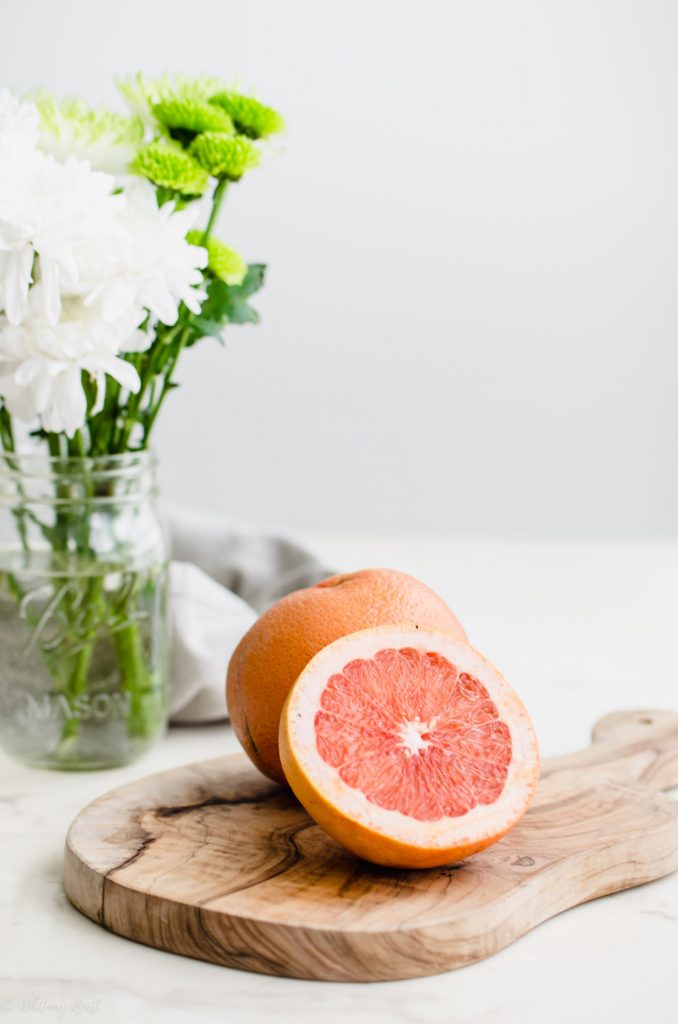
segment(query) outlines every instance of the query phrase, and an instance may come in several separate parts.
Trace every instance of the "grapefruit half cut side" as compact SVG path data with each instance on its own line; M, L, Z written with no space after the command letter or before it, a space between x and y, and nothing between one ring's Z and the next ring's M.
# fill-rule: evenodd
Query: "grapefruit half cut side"
M499 672L473 648L453 637L404 626L382 626L344 636L319 652L300 674L287 700L280 723L280 752L284 771L292 790L313 819L346 848L373 863L402 868L433 867L462 859L496 842L522 817L534 794L539 772L539 754L535 731L524 705Z

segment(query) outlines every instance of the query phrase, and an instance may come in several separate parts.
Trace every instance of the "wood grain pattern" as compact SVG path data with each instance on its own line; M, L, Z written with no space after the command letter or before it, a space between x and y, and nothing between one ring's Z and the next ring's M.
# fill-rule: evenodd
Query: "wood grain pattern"
M548 918L576 904L663 876L678 868L678 804L659 791L678 785L678 713L640 711L611 714L597 723L589 749L545 762L535 803L517 827L497 845L463 863L424 871L398 871L375 867L348 854L311 821L292 796L258 774L243 754L218 758L155 775L110 792L85 808L75 820L66 839L65 890L74 907L114 933L161 949L233 967L269 974L340 981L388 980L434 974L487 957Z

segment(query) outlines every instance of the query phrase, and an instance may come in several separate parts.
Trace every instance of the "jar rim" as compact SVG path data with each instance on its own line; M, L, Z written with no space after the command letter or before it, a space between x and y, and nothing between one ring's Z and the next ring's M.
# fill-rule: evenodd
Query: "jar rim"
M69 455L57 456L28 447L24 447L11 451L0 449L0 462L6 463L17 462L32 462L45 466L52 466L60 468L66 466L100 466L108 465L123 467L128 464L149 466L157 464L157 457L153 449L141 449L118 453L76 456Z
M44 481L66 479L70 481L87 478L93 483L111 482L115 484L144 478L153 479L157 464L157 459L153 450L145 449L112 454L58 457L30 448L23 447L13 452L0 451L0 479L6 481Z
M77 456L70 455L62 456L53 456L48 452L32 446L22 446L10 451L0 448L0 458L4 459L23 458L33 458L48 463L65 463L69 462L80 463L87 461L102 461L121 462L128 459L138 458L144 460L152 460L156 457L154 449L132 449L124 452L114 453L104 453L96 455L88 454Z

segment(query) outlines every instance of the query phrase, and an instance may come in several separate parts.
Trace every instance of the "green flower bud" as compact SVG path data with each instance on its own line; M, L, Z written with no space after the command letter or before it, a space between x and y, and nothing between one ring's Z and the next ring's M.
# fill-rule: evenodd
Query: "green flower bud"
M132 165L134 171L150 180L154 185L188 196L194 197L202 195L206 188L209 180L208 174L195 159L178 146L163 142L152 142L139 151Z
M171 130L178 130L182 132L196 134L206 131L214 131L226 134L234 134L234 127L231 118L225 110L218 106L190 97L177 96L164 99L152 105L152 113L159 122Z
M233 91L222 91L211 97L210 101L229 114L238 131L254 139L260 138L281 132L284 128L284 121L281 115L275 110L250 97L245 96Z
M260 161L260 153L251 141L241 135L233 136L224 133L208 131L197 136L191 144L189 152L209 174L215 177L238 181L246 171L258 165Z
M244 259L235 251L216 238L210 237L207 242L203 242L203 232L199 230L190 230L187 235L187 240L190 244L206 248L208 255L208 268L215 276L228 285L239 285L243 280L247 272L247 265Z

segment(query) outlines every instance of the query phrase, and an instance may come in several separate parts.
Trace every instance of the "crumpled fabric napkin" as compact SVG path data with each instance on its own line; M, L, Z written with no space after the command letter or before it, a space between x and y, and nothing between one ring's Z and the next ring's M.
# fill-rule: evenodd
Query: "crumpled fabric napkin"
M301 546L284 537L192 510L171 508L163 510L170 534L172 555L169 597L171 633L170 673L171 679L170 720L175 723L205 723L227 718L224 688L227 664L239 640L261 612L287 593L313 584L333 573Z

